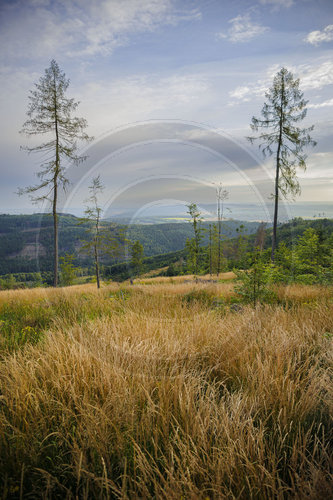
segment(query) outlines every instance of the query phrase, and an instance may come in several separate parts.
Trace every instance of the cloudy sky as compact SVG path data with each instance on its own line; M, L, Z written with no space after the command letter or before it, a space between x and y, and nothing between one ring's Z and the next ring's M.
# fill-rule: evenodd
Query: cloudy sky
M318 212L329 212L333 197L333 4L330 0L123 0L2 0L0 4L1 154L0 212L12 213L37 211L28 198L15 195L16 188L34 184L41 158L19 150L30 141L19 133L26 116L29 93L54 58L70 80L68 94L81 102L77 114L88 120L88 133L96 138L88 149L89 162L81 171L74 174L71 189L63 205L67 211L79 212L93 176L100 174L105 186L103 201L107 209L121 199L119 205L133 204L142 211L146 207L176 203L213 201L215 183L222 183L228 189L230 203L266 203L272 190L273 160L262 158L256 146L251 146L244 138L251 133L249 124L253 115L258 116L265 99L264 94L277 71L284 65L300 80L300 86L309 102L305 126L315 124L313 136L319 144L308 152L307 171L298 173L303 193L293 206L294 215L301 204L312 202Z

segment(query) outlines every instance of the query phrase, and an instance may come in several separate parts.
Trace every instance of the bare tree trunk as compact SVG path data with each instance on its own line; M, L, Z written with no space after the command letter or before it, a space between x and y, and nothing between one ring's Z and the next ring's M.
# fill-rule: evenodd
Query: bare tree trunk
M275 188L275 192L274 196L275 200L274 207L274 213L273 228L272 241L271 262L274 263L275 257L275 252L277 241L277 230L278 212L279 190L279 185L280 163L280 153L282 141L283 121L283 112L284 90L284 80L282 76L282 85L280 107L279 137L277 153L276 158L276 169Z
M56 82L54 74L54 110L55 116L54 120L56 140L56 156L55 171L53 181L53 211L54 233L54 287L58 287L58 221L57 208L58 186L58 177L60 169L59 141L58 122L57 97Z
M53 215L54 235L54 287L58 287L58 225L57 204L57 181L55 178L54 182L54 186L53 207Z
M277 231L278 209L279 187L279 161L280 143L279 143L277 155L276 171L275 186L275 191L274 200L275 198L274 207L274 216L273 225L272 244L271 257L271 261L274 262L277 236Z
M96 279L97 287L99 290L100 286L100 279L99 266L99 262L97 245L97 241L96 240L94 248L95 259L95 263Z
M194 272L195 276L197 276L198 270L199 250L199 241L198 234L197 223L195 219L193 222L195 238L195 252L194 250L195 259Z
M218 253L217 272L217 277L218 277L221 270L221 231L222 233L221 224L221 201L219 193L218 196Z
M209 228L209 268L210 276L212 276L212 227L210 223Z
M100 215L99 210L97 206L97 201L96 204L96 208L97 214L95 230L95 236L94 249L95 261L96 281L98 290L100 287L100 282L99 261L98 251L99 235L99 219Z

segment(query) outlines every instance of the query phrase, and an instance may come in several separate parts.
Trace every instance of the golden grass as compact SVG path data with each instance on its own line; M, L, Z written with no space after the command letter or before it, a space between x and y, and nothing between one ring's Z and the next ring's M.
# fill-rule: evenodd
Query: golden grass
M236 275L232 271L224 273L220 273L218 277L216 275L212 275L208 274L197 277L194 275L188 275L169 277L148 277L147 275L143 275L143 276L134 280L134 284L164 284L187 283L197 283L211 281L217 281L231 280L235 279Z
M317 300L321 301L326 300L332 298L332 288L318 285L316 286L292 284L294 285L282 286L277 288L278 297L282 300L286 299L287 300L293 303L302 303L311 302Z
M116 283L99 291L90 285L59 290L31 290L0 293L0 305L12 300L34 303L46 295L50 303L56 304L65 295L64 307L73 307L73 315L83 300L98 315L81 321L68 321L69 313L59 314L43 342L35 346L27 346L2 360L0 380L0 463L3 498L67 498L258 499L329 499L332 489L332 465L329 448L333 407L333 393L331 379L333 316L332 290L315 287L292 287L278 289L280 296L289 300L288 309L281 306L261 306L254 310L247 306L237 312L212 307L199 300L185 301L183 296L194 290L204 290L211 296L232 297L232 283L198 284L178 282L174 285L157 281L154 286L137 285L121 291Z

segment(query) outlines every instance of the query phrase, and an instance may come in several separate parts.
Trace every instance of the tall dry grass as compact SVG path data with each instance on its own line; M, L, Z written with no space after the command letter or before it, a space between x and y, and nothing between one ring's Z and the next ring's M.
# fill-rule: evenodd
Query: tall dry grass
M134 284L152 284L154 285L159 284L192 283L196 283L214 281L219 282L223 281L227 281L235 279L236 275L232 271L228 271L230 272L220 273L218 277L216 274L212 275L208 274L202 275L198 277L194 275L185 275L169 277L162 277L164 276L156 277L150 277L148 273L144 275L139 278L134 279Z
M68 289L64 298L59 291L48 291L48 301L56 306L61 299L67 308L62 314L60 309L42 343L25 347L5 357L1 364L0 387L0 467L3 498L88 498L243 499L330 498L333 484L331 455L333 394L331 375L333 320L332 294L317 288L280 289L279 294L289 301L287 306L244 307L240 312L233 312L201 299L206 295L191 294L192 300L184 300L187 292L205 290L210 297L232 294L229 284L197 285L180 283L173 285L137 286L119 291L116 285L97 292L90 288ZM83 303L94 313L74 316ZM22 300L29 302L27 290L22 296ZM38 298L38 292L32 291L34 304Z

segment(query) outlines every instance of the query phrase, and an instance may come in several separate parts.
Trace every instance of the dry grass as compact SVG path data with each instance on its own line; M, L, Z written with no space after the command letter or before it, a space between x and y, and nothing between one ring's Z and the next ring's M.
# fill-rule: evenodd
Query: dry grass
M232 298L232 284L160 283L153 285L137 285L120 291L116 284L98 291L89 285L62 290L1 292L0 306L11 300L32 304L45 299L58 311L50 329L41 344L27 346L2 360L0 380L0 463L3 498L55 498L274 499L329 499L332 491L332 465L330 451L333 398L331 375L333 322L332 291L312 287L280 288L278 292L288 303L288 308L280 306L245 307L239 312L229 311L228 307L217 308L189 292L205 291L202 297L224 296ZM183 300L188 295L195 299Z
M308 302L329 300L332 299L332 288L321 286L302 285L292 284L294 285L282 286L278 288L278 297L282 300L286 300L292 303L299 303L303 304Z
M195 283L215 281L217 282L222 281L227 281L235 279L236 275L232 271L224 273L220 273L219 277L210 274L204 275L197 277L194 275L188 275L169 277L150 277L146 274L141 277L134 280L134 284L164 284Z

